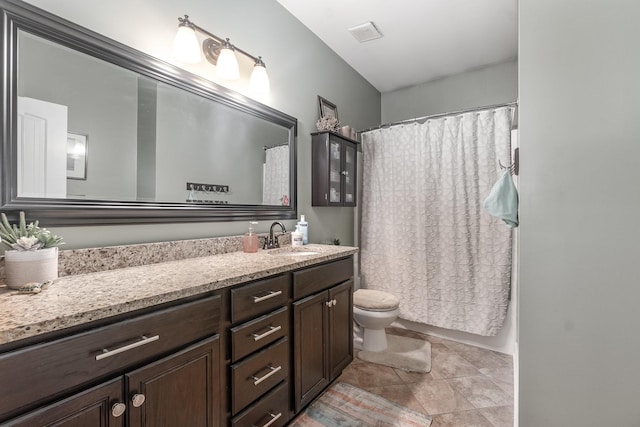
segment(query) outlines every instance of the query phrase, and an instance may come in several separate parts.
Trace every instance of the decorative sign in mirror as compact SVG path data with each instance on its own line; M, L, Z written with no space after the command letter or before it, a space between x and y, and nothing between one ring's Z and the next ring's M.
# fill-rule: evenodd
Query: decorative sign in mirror
M112 223L237 220L242 219L290 219L296 217L296 119L213 83L61 19L32 6L13 0L1 0L4 22L4 107L2 211L25 210L53 225Z

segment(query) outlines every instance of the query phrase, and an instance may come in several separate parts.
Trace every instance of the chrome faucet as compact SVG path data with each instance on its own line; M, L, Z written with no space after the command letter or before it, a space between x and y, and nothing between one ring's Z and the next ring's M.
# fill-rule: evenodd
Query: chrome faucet
M279 248L278 236L274 236L274 226L279 225L283 234L284 233L286 232L285 226L280 222L276 221L271 224L268 238L265 242L263 248L264 249L268 249Z

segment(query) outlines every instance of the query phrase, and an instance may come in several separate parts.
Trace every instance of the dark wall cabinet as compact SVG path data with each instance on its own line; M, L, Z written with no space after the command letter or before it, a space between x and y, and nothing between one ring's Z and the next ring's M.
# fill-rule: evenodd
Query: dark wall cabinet
M356 206L357 156L357 142L338 134L329 132L312 133L312 206Z
M154 426L284 426L337 377L353 358L352 313L353 257L344 258L224 289L216 293L166 307L126 316L109 323L20 348L0 353L0 426L129 427Z

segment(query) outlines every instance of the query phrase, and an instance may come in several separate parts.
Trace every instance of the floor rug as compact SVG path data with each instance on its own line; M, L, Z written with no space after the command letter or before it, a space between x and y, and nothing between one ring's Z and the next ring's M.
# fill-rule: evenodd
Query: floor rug
M426 373L431 371L431 344L427 341L406 337L387 334L388 345L388 349L380 352L360 351L357 356L362 360L401 369L406 371Z
M431 417L401 406L379 396L342 382L338 382L333 385L299 415L289 426L296 427L414 427L428 427L431 423Z

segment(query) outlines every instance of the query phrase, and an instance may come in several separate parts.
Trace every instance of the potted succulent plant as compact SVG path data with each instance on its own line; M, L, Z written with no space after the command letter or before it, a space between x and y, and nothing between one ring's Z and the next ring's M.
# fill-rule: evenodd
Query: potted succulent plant
M18 289L28 283L35 282L43 282L58 278L58 246L63 244L62 238L53 234L45 228L41 228L38 221L27 224L24 212L20 212L18 224L10 224L5 214L1 212L0 231L1 242L9 249L5 251L5 283L9 288Z

